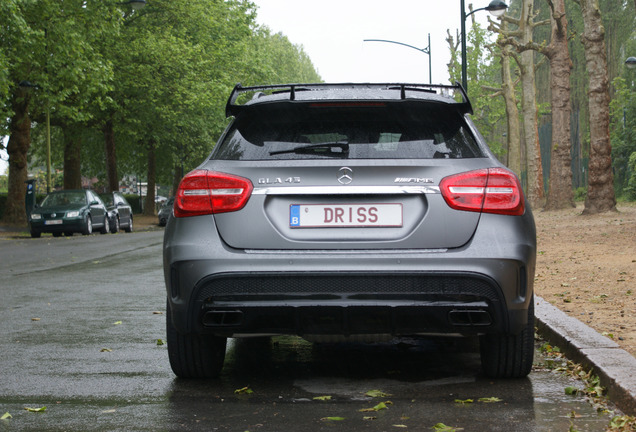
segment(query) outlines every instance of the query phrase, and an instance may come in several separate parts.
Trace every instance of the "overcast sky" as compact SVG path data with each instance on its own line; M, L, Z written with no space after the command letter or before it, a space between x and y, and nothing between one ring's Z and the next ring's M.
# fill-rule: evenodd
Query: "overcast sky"
M448 29L455 38L460 27L460 0L252 0L258 7L258 22L267 26L275 33L282 32L295 44L302 45L325 82L392 82L429 83L429 55L414 49L391 43L363 42L364 39L381 39L399 42L423 49L428 47L428 33L431 38L432 82L448 84L447 67L450 57L446 36ZM471 2L475 9L488 6L489 0L466 0L466 8ZM474 15L482 25L486 26L488 13L482 10ZM6 171L6 153L0 153L0 175Z
M448 84L447 67L450 55L446 38L448 29L455 38L461 25L460 0L252 0L258 7L258 22L267 26L275 32L283 32L292 43L302 45L325 82L396 82L429 83L429 55L414 49L391 43L363 42L364 39L381 39L399 42L423 49L428 47L428 33L431 39L432 82ZM489 0L466 0L466 9L471 2L475 9L488 6ZM481 24L486 26L488 11L479 11L475 15Z

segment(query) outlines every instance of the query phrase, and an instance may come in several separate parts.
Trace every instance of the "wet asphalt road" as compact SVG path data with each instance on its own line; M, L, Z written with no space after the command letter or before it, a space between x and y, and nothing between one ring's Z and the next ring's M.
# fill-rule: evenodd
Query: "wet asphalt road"
M387 344L363 345L311 345L298 338L284 337L267 340L230 340L223 376L219 380L197 381L175 379L170 369L166 346L157 343L165 339L165 295L161 267L162 231L110 235L74 236L70 238L0 239L0 416L7 412L13 417L0 421L0 431L290 431L430 431L437 422L469 431L567 431L571 425L582 431L603 431L609 422L608 415L600 415L581 397L564 395L564 387L581 384L546 371L535 370L528 379L492 381L481 376L476 345L471 341L443 340L427 341L406 339ZM364 394L373 389L389 394L375 399ZM383 401L388 409L363 413ZM494 403L478 402L479 397L501 399ZM25 408L46 408L45 412L29 412ZM474 399L474 403L458 404L456 400ZM235 392L248 386L253 393ZM330 401L313 399L330 395Z

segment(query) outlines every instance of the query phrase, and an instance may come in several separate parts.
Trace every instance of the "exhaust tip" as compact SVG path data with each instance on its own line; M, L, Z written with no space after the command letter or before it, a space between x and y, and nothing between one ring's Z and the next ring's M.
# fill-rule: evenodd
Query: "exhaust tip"
M492 324L492 317L488 311L480 310L453 310L449 312L448 318L451 324L457 326L488 326Z

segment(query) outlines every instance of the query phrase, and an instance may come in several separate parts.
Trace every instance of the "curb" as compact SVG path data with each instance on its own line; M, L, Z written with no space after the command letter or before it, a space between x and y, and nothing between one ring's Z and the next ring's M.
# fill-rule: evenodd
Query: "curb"
M535 310L536 324L539 333L553 344L558 346L565 355L572 360L594 371L599 376L601 383L607 390L607 395L614 404L626 414L636 416L636 359L612 340L602 335L575 318L569 316L540 297L535 296Z

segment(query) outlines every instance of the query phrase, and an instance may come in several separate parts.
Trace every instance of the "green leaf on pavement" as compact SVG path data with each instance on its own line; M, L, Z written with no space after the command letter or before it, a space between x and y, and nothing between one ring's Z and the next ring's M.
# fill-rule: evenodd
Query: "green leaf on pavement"
M370 390L365 393L366 396L372 397L374 398L381 397L383 398L392 396L393 395L380 391L382 390Z
M576 388L572 386L569 386L565 388L565 394L570 395L575 395L577 394L579 390Z
M10 413L8 412L6 412L1 418L0 416L0 420L4 420L11 419L12 417Z
M474 402L474 400L472 399L467 399L463 400L459 399L455 399L455 401L453 402L460 404L469 404Z
M46 406L42 407L36 408L28 407L26 407L23 409L29 412L42 412L46 411Z
M234 393L237 394L252 394L253 392L254 391L247 386L240 389L235 390Z
M372 408L368 408L359 410L361 412L371 412L375 411L376 412L384 409L388 409L387 404L389 405L393 403L389 401L385 401L387 402L381 402Z
M479 397L478 402L487 403L492 403L501 402L502 400L502 399L495 397L490 397L486 398L480 398Z
M463 428L456 428L449 426L446 425L442 423L438 423L432 428L437 432L455 432L463 430Z
M316 396L318 397L314 397L313 400L324 401L328 401L332 399L332 396Z
M320 420L327 421L342 421L346 419L343 417L325 417Z

